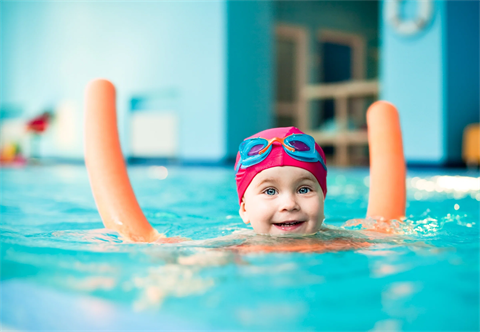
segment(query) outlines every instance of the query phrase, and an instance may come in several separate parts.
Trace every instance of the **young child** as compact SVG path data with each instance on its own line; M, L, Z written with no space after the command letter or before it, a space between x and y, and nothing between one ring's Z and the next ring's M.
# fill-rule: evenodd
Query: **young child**
M311 136L305 134L295 127L269 129L256 134L246 139L241 143L235 166L237 189L240 206L239 214L244 222L251 225L257 234L285 236L297 234L315 234L320 228L324 219L324 200L327 192L326 179L327 171L324 152Z
M244 140L240 145L235 167L241 219L247 224L251 224L257 234L278 236L309 235L317 233L321 228L324 218L324 200L327 192L326 179L327 172L324 153L312 137L293 127L268 129ZM166 238L152 227L141 210L130 183L121 151L116 123L115 88L108 80L94 80L87 86L85 128L85 159L93 194L105 227L117 231L129 241L171 243L186 240L178 238ZM380 224L379 232L390 232L388 220L401 218L405 213L405 168L398 115L392 104L377 101L368 111L370 157L370 195L367 216L384 218L388 222ZM326 246L322 243L309 244L304 241L288 249L301 251L313 249L324 250ZM351 248L340 241L333 241L330 249ZM261 247L249 246L256 250Z

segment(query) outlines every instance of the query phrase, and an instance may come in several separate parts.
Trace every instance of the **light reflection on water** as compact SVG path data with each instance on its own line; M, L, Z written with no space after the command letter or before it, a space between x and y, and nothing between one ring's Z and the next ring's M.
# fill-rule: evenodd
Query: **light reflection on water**
M78 166L53 167L34 167L23 170L1 170L1 216L2 306L1 325L27 330L34 319L36 328L87 328L117 327L120 321L123 328L154 328L279 329L368 330L474 330L478 328L479 265L478 249L479 229L478 174L465 173L460 179L454 174L412 174L408 179L408 214L406 220L394 224L396 236L373 232L374 220L357 218L365 215L368 196L367 170L329 170L329 188L325 207L327 231L309 239L277 239L253 235L239 219L233 172L228 168L160 168L134 167L129 170L133 185L146 216L156 229L168 235L191 238L190 242L164 245L126 243L117 233L103 229L92 198L85 169ZM272 252L239 250L245 241L258 246L277 246ZM86 325L71 317L70 311L75 309L97 319ZM326 248L318 244L335 242L339 239L350 245L345 252ZM311 252L287 252L292 246L315 247ZM71 318L63 323L54 318L60 314ZM53 314L49 302L60 308ZM105 312L106 318L102 321L97 312ZM160 325L166 318L174 325Z

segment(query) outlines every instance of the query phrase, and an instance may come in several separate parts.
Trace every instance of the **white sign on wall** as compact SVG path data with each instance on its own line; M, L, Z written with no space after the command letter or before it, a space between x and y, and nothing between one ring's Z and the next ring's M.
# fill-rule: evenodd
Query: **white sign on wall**
M131 148L130 152L133 157L151 158L166 157L176 157L178 149L178 116L172 111L149 111L136 111L131 114L131 127L130 138Z

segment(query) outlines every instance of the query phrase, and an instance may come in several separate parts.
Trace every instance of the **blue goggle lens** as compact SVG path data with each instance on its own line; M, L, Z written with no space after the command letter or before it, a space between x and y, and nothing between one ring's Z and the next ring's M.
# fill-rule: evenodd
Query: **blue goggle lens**
M258 144L249 149L248 153L248 156L258 155L259 151L265 147L265 144Z
M294 140L295 141L290 141L289 144L293 147L294 147L296 151L310 151L310 147L302 141Z

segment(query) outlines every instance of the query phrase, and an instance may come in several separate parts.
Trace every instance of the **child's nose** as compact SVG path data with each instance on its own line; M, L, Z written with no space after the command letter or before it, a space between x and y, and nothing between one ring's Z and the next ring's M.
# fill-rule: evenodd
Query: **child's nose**
M290 193L284 193L283 195L282 193L281 207L281 211L294 211L299 210L299 206L295 195Z

